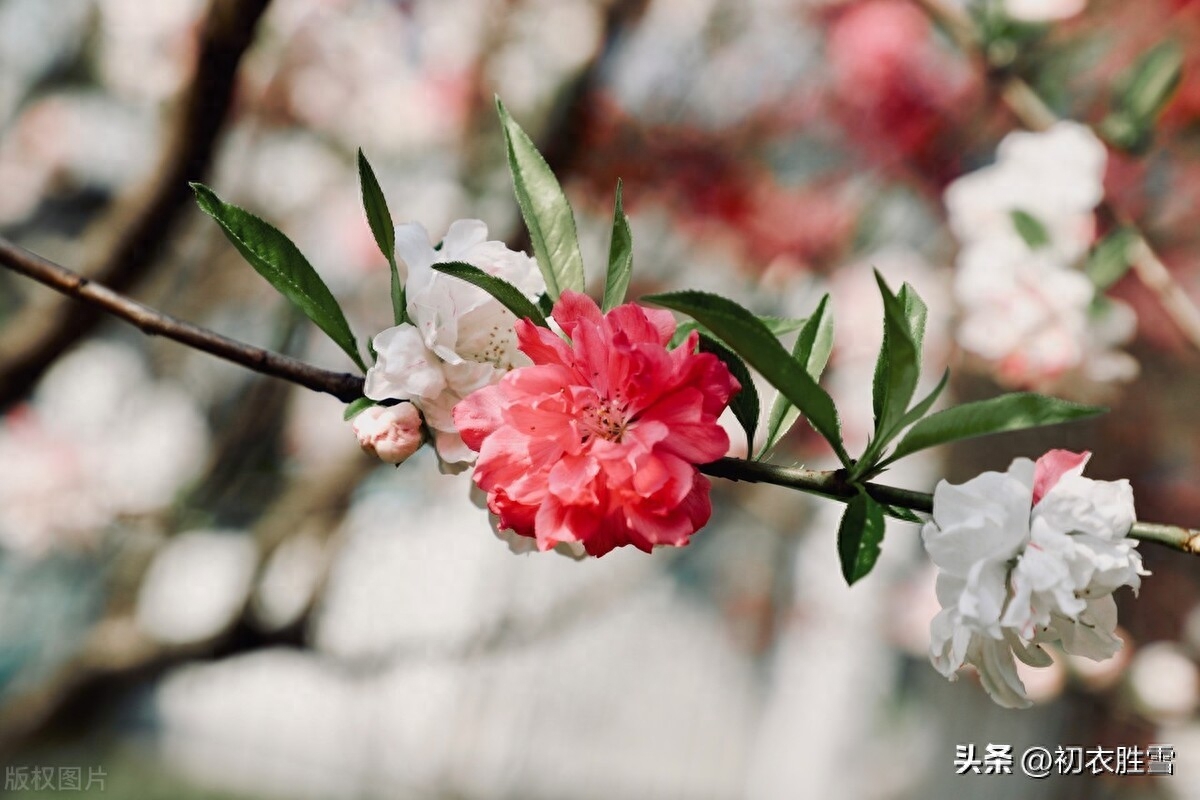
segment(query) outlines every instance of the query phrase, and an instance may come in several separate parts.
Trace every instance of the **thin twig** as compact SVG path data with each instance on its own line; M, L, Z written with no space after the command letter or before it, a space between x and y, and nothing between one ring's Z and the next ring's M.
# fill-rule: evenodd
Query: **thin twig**
M346 403L362 397L363 377L321 369L298 360L221 336L207 329L178 320L134 301L0 238L0 265L132 323L148 334L162 336L270 376L280 378L312 390L331 394ZM857 490L841 471L817 471L731 458L725 458L699 467L707 475L731 480L773 484L845 502L857 494ZM1200 555L1200 531L1174 526L1137 523L1129 534L1133 538L1162 544L1183 552ZM872 498L886 505L923 513L932 513L933 501L930 494L867 482L863 487Z
M911 0L928 14L968 57L981 59L988 76L999 82L999 96L1021 125L1030 130L1043 131L1059 121L1058 117L1044 102L1032 87L1019 77L994 73L989 70L971 19L963 9L940 0ZM1106 198L1099 208L1119 225L1135 232L1136 240L1129 249L1128 256L1134 273L1145 287L1152 293L1186 339L1200 350L1200 310L1172 275L1128 214L1124 213Z
M312 390L331 394L344 402L350 402L362 396L363 378L347 373L324 370L297 359L243 343L220 335L208 329L182 321L132 300L111 289L28 251L0 237L0 265L39 282L65 295L81 301L92 308L128 321L149 335L162 336L263 374L283 379Z
M759 482L782 486L841 501L847 501L857 496L858 490L847 478L843 471L821 471L795 467L785 467L768 463L731 458L724 458L700 467L701 471L708 475L736 481ZM932 496L928 494L874 483L864 483L868 495L882 504L924 513L932 513Z
M83 270L86 275L120 292L128 292L141 282L159 260L165 244L192 198L188 181L201 179L207 174L234 97L239 63L253 40L255 28L271 0L212 0L201 32L193 78L178 101L178 109L172 121L165 153L150 178L121 197L110 213L93 225L84 252L100 254ZM0 347L0 410L25 397L52 362L97 326L104 317L98 312L61 301L50 305L33 304L7 326L11 333Z

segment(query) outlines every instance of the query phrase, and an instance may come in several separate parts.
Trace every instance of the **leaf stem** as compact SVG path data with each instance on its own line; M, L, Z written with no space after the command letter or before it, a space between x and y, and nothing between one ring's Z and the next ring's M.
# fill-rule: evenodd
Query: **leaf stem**
M857 489L843 470L822 471L728 458L699 466L700 471L708 475L730 480L772 484L843 502L850 502L857 494ZM1127 535L1132 539L1158 544L1190 555L1200 555L1200 531L1179 526L1136 521ZM880 503L926 514L932 513L934 497L927 493L868 482L862 484L868 495Z
M856 485L844 470L814 470L732 458L723 458L717 461L699 466L700 471L711 476L736 481L770 484L790 488L831 499L847 502L859 494ZM930 494L870 482L862 484L868 495L880 503L925 513L932 513L932 498Z

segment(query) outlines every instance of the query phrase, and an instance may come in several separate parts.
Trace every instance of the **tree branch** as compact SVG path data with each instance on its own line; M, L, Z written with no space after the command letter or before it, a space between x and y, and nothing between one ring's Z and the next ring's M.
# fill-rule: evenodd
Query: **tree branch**
M0 266L34 279L55 290L130 322L149 335L159 335L267 375L285 380L309 389L330 394L347 403L362 396L363 378L351 374L325 370L296 359L242 343L158 312L13 244L0 237ZM730 480L772 484L844 502L855 496L857 490L842 471L817 471L731 458L725 458L699 467L705 474ZM1200 531L1160 524L1136 523L1129 534L1132 538L1158 543L1186 553L1200 555ZM922 513L932 513L933 501L930 494L867 482L864 486L870 496L883 504Z
M1058 117L1042 100L1031 86L1019 77L998 75L990 70L971 19L963 9L941 0L913 0L954 42L967 56L980 59L990 79L998 83L999 96L1021 125L1030 130L1043 131L1059 121ZM1200 349L1200 310L1174 278L1131 218L1105 198L1099 208L1119 225L1133 231L1136 238L1128 252L1133 271L1145 287L1152 293L1183 335L1196 349Z
M843 471L819 471L730 458L724 458L710 464L700 465L700 471L709 475L736 481L759 482L782 486L831 499L847 502L857 494L857 489L847 480ZM1177 526L1136 521L1127 535L1136 540L1156 543L1187 554L1200 555L1200 531ZM864 486L868 495L883 504L928 514L933 511L933 498L931 494L867 482Z
M111 289L28 251L0 237L0 266L33 279L66 296L77 299L98 314L104 312L125 320L149 335L162 336L263 374L282 379L315 391L328 393L347 403L362 396L363 378L347 373L325 370L296 359L264 349L245 344L175 318L132 300Z
M208 173L220 134L232 105L240 60L252 42L257 24L271 0L212 0L200 37L198 54L193 79L179 100L179 109L172 120L168 145L155 172L146 182L130 190L105 217L93 225L85 252L101 254L83 272L119 292L128 292L146 277L156 263L183 210L191 206L190 180L198 180ZM28 308L6 327L19 333L0 347L0 410L25 396L53 361L97 326L104 317L96 310L61 302Z

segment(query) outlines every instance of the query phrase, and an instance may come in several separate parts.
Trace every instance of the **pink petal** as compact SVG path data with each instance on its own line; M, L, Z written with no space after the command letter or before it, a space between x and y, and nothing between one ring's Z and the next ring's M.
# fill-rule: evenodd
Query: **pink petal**
M1075 453L1061 448L1049 451L1036 461L1035 470L1032 504L1036 506L1040 501L1058 482L1065 475L1073 472L1080 474L1091 455L1090 451Z
M553 310L553 318L570 337L574 338L573 331L581 324L586 322L598 325L602 322L603 317L597 304L588 295L568 290L563 291Z
M599 463L593 458L585 456L570 456L560 459L548 473L548 485L550 493L563 504L595 506L599 501L593 484L600 469Z
M452 413L455 425L467 446L477 452L481 449L485 438L499 428L502 423L503 391L498 384L477 390L454 406Z
M518 346L535 364L542 365L550 364L569 365L574 361L568 344L556 333L526 320L518 320L514 328L517 336Z

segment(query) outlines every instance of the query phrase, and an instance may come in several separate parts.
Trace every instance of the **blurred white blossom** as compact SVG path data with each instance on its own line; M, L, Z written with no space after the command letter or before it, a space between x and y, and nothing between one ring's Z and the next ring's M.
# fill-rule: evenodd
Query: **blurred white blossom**
M1014 656L1030 666L1049 667L1051 660L1041 646L1055 641L1068 653L1102 661L1116 653L1122 641L1116 636L1116 606L1111 594L1122 585L1137 590L1144 572L1135 541L1126 537L1135 519L1132 494L1128 481L1095 481L1081 476L1089 455L1057 450L1045 454L1037 463L1017 458L1005 473L987 472L959 486L940 481L935 491L933 518L923 529L922 537L929 555L940 570L936 590L942 609L931 624L931 655L934 666L950 679L964 663L974 665L987 692L1003 707L1024 707L1030 703L1016 669Z
M1004 5L1005 13L1010 17L1017 20L1028 22L1047 22L1069 18L1082 12L1087 7L1087 0L1005 0Z
M31 404L16 409L0 421L0 545L35 556L59 547L92 545L102 527L123 516L149 514L169 504L179 489L198 474L208 456L208 434L203 416L188 396L176 386L152 380L138 356L128 348L110 343L90 342L60 360L40 383Z
M1142 647L1133 658L1129 673L1130 688L1138 708L1145 716L1155 720L1183 720L1192 715L1200 703L1200 673L1193 659L1176 643L1160 641Z
M545 290L544 281L533 258L510 250L500 241L488 241L486 224L477 220L459 220L451 225L439 250L434 249L423 226L414 222L396 227L396 253L406 272L407 310L410 321L378 333L373 342L379 358L366 375L365 395L374 400L407 400L420 409L435 437L435 447L440 458L447 466L472 462L475 454L463 444L450 413L458 401L481 387L494 383L512 368L531 363L516 347L515 316L485 291L466 282L434 271L432 264L462 260L512 284L532 300Z
M998 5L1005 15L1014 20L1030 23L1046 23L1069 18L1078 15L1087 7L1087 0L999 0ZM991 0L952 0L953 4L957 5L965 10L972 6L985 6Z
M156 554L140 587L135 615L139 627L157 640L173 644L184 644L206 640L219 634L232 623L242 608L249 594L257 562L256 547L250 536L230 531L194 531L176 535Z
M963 348L989 362L1001 383L1061 393L1086 394L1113 382L1129 380L1137 373L1137 364L1129 355L1113 349L1133 336L1136 321L1131 310L1121 302L1101 297L1091 280L1077 267L1095 237L1094 209L1102 199L1106 154L1104 146L1084 125L1062 121L1043 133L1013 132L1002 141L994 164L959 178L948 187L945 197L951 229L960 242L954 291L962 313L957 339Z

